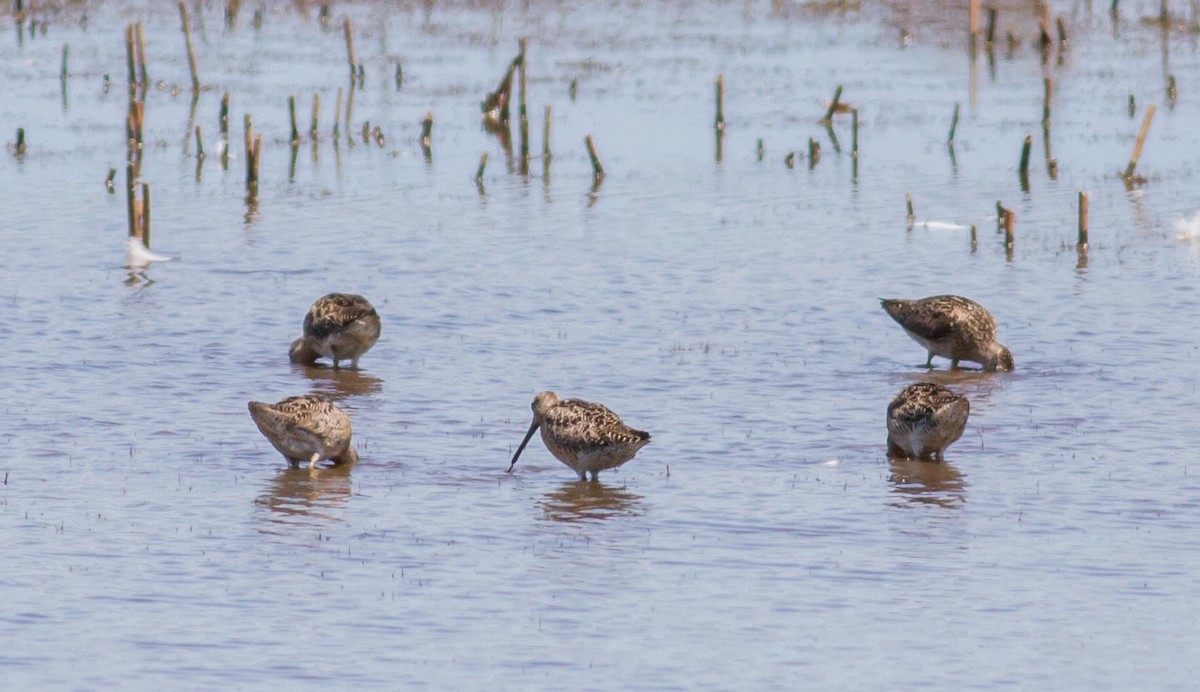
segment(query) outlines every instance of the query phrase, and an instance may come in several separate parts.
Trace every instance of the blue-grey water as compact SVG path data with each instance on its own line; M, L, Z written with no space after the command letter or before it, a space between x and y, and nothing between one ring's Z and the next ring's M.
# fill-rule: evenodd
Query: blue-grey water
M1027 5L1001 5L998 46L969 58L965 9L953 3L704 2L334 3L327 28L312 3L243 6L229 27L221 3L190 3L202 89L191 121L190 78L174 3L37 3L19 35L10 8L0 11L0 137L26 129L25 154L0 153L2 228L0 462L0 685L6 688L692 688L1192 688L1200 670L1199 243L1197 190L1200 44L1188 2L1161 29L1157 2L1091 3L1051 2L1070 34L1043 62ZM632 462L583 485L535 440L510 476L507 461L530 421L529 401L542 389L602 402L655 438ZM1018 366L1012 375L923 370L925 355L879 308L877 298L962 293L991 308ZM351 469L290 470L252 424L244 404L309 392L329 394L351 415L361 462ZM973 416L944 464L887 461L883 410L899 388L929 377L969 396ZM289 365L285 353L313 299L332 291L363 293L381 312L384 334L356 372ZM175 259L132 268L126 251L124 25L144 21L149 77L141 179L152 187L152 250ZM496 85L521 36L529 37L530 174L480 127L479 101ZM338 88L348 89L341 17L350 15L366 78L336 146L331 134ZM265 138L257 206L244 200L243 114ZM834 115L835 144L819 121L837 85L860 114L856 166L848 112ZM1120 179L1147 105L1158 105L1132 191ZM222 92L231 94L231 161L221 170L217 116ZM1054 79L1049 135L1057 176L1049 177L1042 130L1043 76ZM1076 194L1090 193L1090 249L1076 251ZM291 169L287 96L295 94L304 138ZM717 160L713 83L724 75L726 129ZM997 200L1017 214L1013 248L996 231ZM595 188L583 137L593 135L608 176ZM1016 170L1024 136L1034 135L1027 192ZM544 106L553 106L550 165L541 160ZM307 138L313 94L320 94L319 142ZM944 145L955 103L961 107L953 159ZM430 158L419 143L425 113L434 114ZM197 171L193 125L201 125L208 155ZM385 135L383 146L360 140L365 121ZM917 225L906 228L905 193L913 196ZM60 81L62 44L70 44L69 77ZM821 143L820 162L807 161L809 137ZM482 153L491 155L480 186L473 179ZM116 167L116 195L103 182Z

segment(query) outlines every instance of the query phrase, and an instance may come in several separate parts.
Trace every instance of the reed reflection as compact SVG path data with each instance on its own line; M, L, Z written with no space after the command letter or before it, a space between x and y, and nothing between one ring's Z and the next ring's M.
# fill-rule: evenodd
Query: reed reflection
M340 464L315 468L285 469L279 471L262 494L254 502L259 506L268 509L271 513L267 518L273 523L295 523L299 520L309 519L319 522L340 521L340 514L337 510L343 508L352 492L351 470L355 464Z
M962 473L954 466L947 463L901 459L889 459L890 469L889 481L892 485L892 491L900 502L894 502L892 506L909 506L932 505L947 508L957 508L965 504L967 484Z
M641 513L638 504L643 497L630 492L623 487L607 486L597 481L571 481L564 484L556 490L546 494L540 502L544 518L554 521L574 523L608 519L619 516L633 516Z
M382 389L383 379L365 374L361 370L345 369L337 369L323 365L315 365L293 364L293 366L312 382L313 392L319 393L336 402L352 397L379 393Z

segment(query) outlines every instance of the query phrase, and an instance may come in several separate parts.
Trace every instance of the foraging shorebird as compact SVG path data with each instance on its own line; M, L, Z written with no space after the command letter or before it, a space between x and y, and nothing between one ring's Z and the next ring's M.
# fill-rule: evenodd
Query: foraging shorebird
M536 430L540 427L543 442L553 456L577 473L580 480L586 480L589 472L593 481L597 480L599 471L617 467L632 459L641 448L650 442L651 434L626 426L617 415L603 405L576 399L561 399L555 392L546 391L538 394L532 402L533 421L513 457L508 472L512 471L519 457Z
M352 369L357 369L359 357L371 348L378 339L381 329L380 319L374 307L362 296L349 294L331 293L317 300L306 314L303 325L303 335L292 343L288 354L292 362L312 364L321 356L331 358L336 369L342 360L350 359Z
M901 326L911 338L926 348L928 355L926 367L932 367L932 357L936 355L951 359L951 369L957 368L960 359L980 363L986 371L1011 371L1014 367L1012 354L1006 347L996 341L996 322L992 315L978 303L956 295L940 295L917 300L893 299L881 299L882 308Z
M969 414L969 400L940 385L926 382L921 382L906 387L890 403L887 409L888 449L889 456L900 458L930 459L942 462L945 449L962 436Z
M292 468L298 468L301 462L308 461L310 470L319 460L330 459L336 464L357 463L358 454L351 444L352 431L349 417L339 408L321 395L304 395L284 399L273 405L256 401L248 402L249 412L259 429L277 450L285 456Z

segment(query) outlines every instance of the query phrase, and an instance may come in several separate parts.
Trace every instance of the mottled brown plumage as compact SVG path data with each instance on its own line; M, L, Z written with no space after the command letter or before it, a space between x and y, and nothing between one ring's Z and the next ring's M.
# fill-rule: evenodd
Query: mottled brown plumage
M329 459L338 464L358 462L358 454L351 444L352 431L349 416L327 399L318 395L304 395L284 399L273 405L256 401L248 402L248 409L258 428L277 450L286 457L291 467L296 468L302 461L308 461L310 469L320 460Z
M942 460L945 449L962 436L969 414L969 400L940 385L921 381L906 388L892 400L887 409L888 453L891 457Z
M303 335L292 343L289 353L292 362L311 364L323 356L332 359L334 367L338 367L341 360L350 359L352 368L357 368L359 357L373 346L379 337L381 328L380 319L374 307L362 296L349 294L331 293L316 301L305 316L303 327Z
M979 363L988 371L1011 371L1014 367L1012 354L1006 347L996 341L996 321L987 310L973 301L956 295L940 295L917 300L893 299L881 299L881 303L886 312L901 325L909 336L926 348L928 355L926 366L932 368L932 357L936 355L951 359L951 368L957 368L960 359Z
M629 460L644 446L650 442L650 434L625 425L617 415L602 405L577 399L561 399L555 392L547 391L538 394L532 402L533 421L512 459L509 470L511 472L520 455L536 430L540 427L543 441L552 455L577 473L580 480L586 480L589 472L593 481L597 480L599 471L620 466Z

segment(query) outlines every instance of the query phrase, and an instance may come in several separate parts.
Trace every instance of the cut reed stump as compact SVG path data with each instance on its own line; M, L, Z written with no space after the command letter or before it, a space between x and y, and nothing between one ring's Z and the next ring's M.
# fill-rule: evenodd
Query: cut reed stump
M482 181L489 156L488 152L486 151L482 153L475 177L476 181Z
M723 130L725 126L724 105L724 82L723 75L719 74L716 78L716 112L714 124L715 129L719 131Z
M428 112L422 121L422 132L420 140L420 144L423 150L428 154L431 150L431 135L433 124L433 117L431 112Z
M907 226L911 229L915 222L915 218L914 207L911 193L906 193L906 207L907 213L906 218L907 222Z
M191 33L191 27L189 14L185 3L181 0L178 4L180 12L187 53L189 69L191 74L192 86L193 91L199 91L200 87L197 66Z
M837 85L833 98L823 118L819 122L822 124L828 124L832 123L832 117L836 111L837 113L841 95L843 90L843 85Z
M347 53L347 60L351 85L352 87L357 77L357 63L354 48L351 20L348 16L343 19L343 27Z
M1080 191L1078 194L1078 235L1077 246L1080 248L1087 248L1089 242L1088 233L1088 218L1089 198L1087 193Z
M1147 108L1129 163L1122 176L1128 181L1132 180L1142 149L1156 109L1156 104L1150 104Z
M947 145L953 147L955 140L956 129L959 120L960 104L955 102L951 125L949 131Z
M585 143L593 169L594 179L598 181L604 178L605 172L603 167L599 159L593 137L590 133L585 138Z
M290 143L292 147L298 146L300 142L300 136L297 122L294 96L288 96L288 103L289 113L291 132Z

